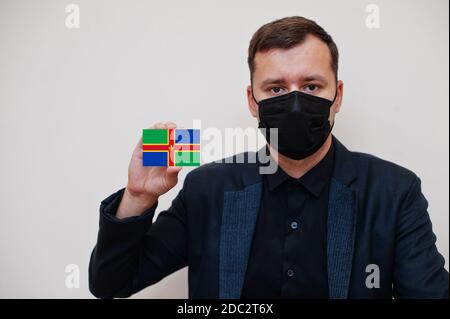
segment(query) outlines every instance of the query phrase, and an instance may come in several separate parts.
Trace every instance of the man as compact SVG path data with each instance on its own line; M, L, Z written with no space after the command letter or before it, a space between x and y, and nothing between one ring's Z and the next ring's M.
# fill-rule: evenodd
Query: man
M247 89L249 111L258 121L261 128L279 130L266 135L268 146L257 154L268 153L277 160L278 170L273 174L259 174L260 163L210 163L193 170L186 176L183 187L168 210L161 212L156 221L152 222L159 197L176 185L179 167L143 167L141 142L136 146L129 166L127 186L102 201L100 209L100 226L97 244L93 251L89 268L90 290L97 298L127 297L177 270L189 265L189 298L448 298L448 274L444 267L444 260L435 247L436 240L427 211L427 202L421 192L420 180L413 172L373 156L349 151L330 133L343 99L343 82L338 80L338 50L332 38L316 22L300 17L289 17L263 25L251 39L248 58L252 83ZM156 123L153 128L174 128L175 123Z

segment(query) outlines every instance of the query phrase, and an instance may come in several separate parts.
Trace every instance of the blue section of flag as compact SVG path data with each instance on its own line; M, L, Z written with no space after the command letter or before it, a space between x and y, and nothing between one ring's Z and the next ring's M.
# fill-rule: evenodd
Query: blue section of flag
M200 129L176 129L175 132L175 143L190 144L200 144Z
M168 166L168 152L143 152L143 166Z

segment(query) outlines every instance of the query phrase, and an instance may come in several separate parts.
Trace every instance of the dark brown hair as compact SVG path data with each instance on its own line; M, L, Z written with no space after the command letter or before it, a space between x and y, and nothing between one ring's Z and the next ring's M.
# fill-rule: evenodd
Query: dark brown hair
M313 35L328 45L331 55L331 66L337 80L338 64L339 55L337 47L331 36L320 26L316 22L300 16L292 16L273 21L264 25L257 30L251 39L248 51L248 62L251 80L255 69L255 64L254 59L257 52L265 52L275 48L288 49L304 42L307 35Z

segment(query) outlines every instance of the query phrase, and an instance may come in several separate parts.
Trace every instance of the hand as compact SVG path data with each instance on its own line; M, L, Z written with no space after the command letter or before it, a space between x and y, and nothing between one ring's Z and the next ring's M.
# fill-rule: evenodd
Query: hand
M128 182L116 215L119 218L123 218L140 215L146 210L154 205L157 201L158 197L172 189L178 183L178 174L182 167L157 167L143 166L142 161L142 137L141 137L133 152L128 171ZM152 129L164 129L175 128L177 124L170 122L164 123L157 123L150 127Z

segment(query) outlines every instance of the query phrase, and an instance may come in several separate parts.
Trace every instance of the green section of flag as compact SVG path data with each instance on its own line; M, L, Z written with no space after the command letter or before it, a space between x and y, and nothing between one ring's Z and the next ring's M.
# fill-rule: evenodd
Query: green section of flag
M168 130L166 129L145 129L143 130L142 143L145 144L168 144Z
M182 151L184 152L175 152L175 165L178 166L199 166L200 164L200 152L196 151L197 152Z

